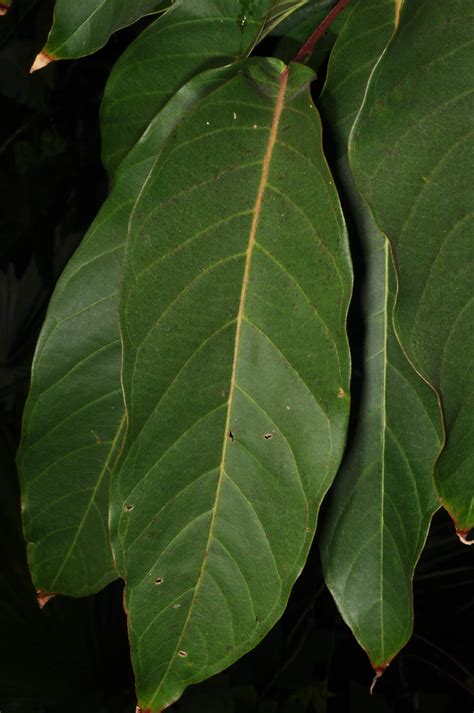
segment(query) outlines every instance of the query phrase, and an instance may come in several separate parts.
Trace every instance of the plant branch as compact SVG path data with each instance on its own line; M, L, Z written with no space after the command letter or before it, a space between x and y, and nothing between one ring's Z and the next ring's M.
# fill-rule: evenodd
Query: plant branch
M319 40L324 34L337 17L345 8L351 0L340 0L323 20L300 49L293 61L295 62L304 63L313 52L315 46Z

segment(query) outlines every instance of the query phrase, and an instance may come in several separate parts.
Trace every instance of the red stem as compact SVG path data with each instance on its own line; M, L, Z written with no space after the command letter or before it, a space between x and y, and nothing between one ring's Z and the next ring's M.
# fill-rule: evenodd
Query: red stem
M324 34L336 18L345 8L351 0L339 0L339 1L323 20L300 49L293 61L301 63L305 62L308 57L313 53L315 45Z

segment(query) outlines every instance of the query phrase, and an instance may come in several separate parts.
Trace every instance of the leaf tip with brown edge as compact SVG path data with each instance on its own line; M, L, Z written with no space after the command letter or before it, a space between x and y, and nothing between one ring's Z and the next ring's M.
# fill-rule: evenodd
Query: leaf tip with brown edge
M375 674L372 681L369 691L370 695L372 695L374 691L376 683L381 677L391 662L387 662L377 666L373 665L373 669Z
M469 546L474 544L474 536L469 538L470 533L474 532L472 528L463 529L456 527L456 533L461 543Z
M474 528L470 526L466 527L462 527L456 520L455 516L447 509L444 503L443 504L449 515L454 525L455 531L461 543L469 546L474 544ZM468 536L472 533L471 537Z
M46 604L47 604L49 600L56 596L54 593L49 593L43 590L37 590L36 593L36 597L38 605L40 609L43 609Z
M42 69L47 66L50 62L55 61L56 58L54 56L50 55L43 51L37 54L31 67L29 71L30 74Z

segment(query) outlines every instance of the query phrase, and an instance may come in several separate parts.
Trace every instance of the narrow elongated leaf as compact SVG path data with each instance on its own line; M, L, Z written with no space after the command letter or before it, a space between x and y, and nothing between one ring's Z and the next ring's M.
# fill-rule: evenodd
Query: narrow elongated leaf
M258 40L281 15L302 3L294 0L282 4L280 0L259 0L245 3L240 0L184 0L173 7L167 14L156 21L135 40L117 62L108 81L101 110L101 121L103 132L102 159L111 177L123 157L146 129L148 123L169 97L185 82L201 70L230 63L248 55Z
M376 221L392 244L399 281L396 315L397 332L408 355L416 367L440 393L445 421L446 445L435 471L441 499L463 537L474 524L474 482L473 347L472 269L474 254L472 234L474 195L470 172L473 160L473 133L474 97L471 71L474 18L462 0L421 2L406 0L401 13L399 30L372 75L365 101L354 131L351 162L358 183L373 211Z
M293 583L302 569L314 531L319 504L334 476L342 454L348 411L348 354L344 325L352 279L345 234L336 192L322 154L319 121L307 87L314 73L296 64L288 72L280 61L259 59L195 107L178 126L163 149L131 219L121 303L121 321L124 344L123 380L128 416L127 437L112 492L112 528L116 561L126 584L126 603L139 702L143 708L159 711L179 696L185 686L223 669L255 645L281 615Z
M124 27L147 15L165 10L172 4L173 0L105 0L56 0L53 24L46 43L43 53L52 59L71 59L81 57L92 53L104 46L111 34Z
M369 74L395 28L397 5L394 1L361 0L353 8L337 41L329 64L327 81L320 102L322 116L327 122L339 153L338 175L351 211L354 250L362 263L356 271L362 326L354 335L356 344L362 345L363 354L355 360L358 399L347 450L330 497L329 505L321 530L321 554L325 578L343 617L367 653L376 672L380 673L410 637L413 624L412 586L413 571L426 538L431 516L438 505L432 475L441 440L439 412L435 394L420 378L404 355L394 332L392 314L396 281L388 241L377 229L353 182L347 160L348 135L357 110L361 104Z
M154 131L154 140L144 138L128 157L114 184L110 197L63 274L51 303L39 342L33 366L31 391L25 413L22 444L19 454L19 466L23 490L25 530L33 579L38 588L77 596L96 591L116 577L107 534L109 476L120 440L120 430L124 414L120 383L121 348L118 321L117 294L122 262L123 248L130 213L144 183L170 119L168 113L162 126ZM159 99L151 98L157 112L185 81L190 65L174 68L173 82L168 80L173 60L162 63L162 73L153 79ZM200 92L184 89L173 109L180 116ZM237 54L240 47L240 35L231 34L228 38L230 53ZM140 88L144 96L149 83L146 75ZM224 46L221 59L224 64L228 57ZM208 28L203 17L202 29L205 34ZM200 65L200 57L194 59L197 69ZM128 143L123 153L133 146Z

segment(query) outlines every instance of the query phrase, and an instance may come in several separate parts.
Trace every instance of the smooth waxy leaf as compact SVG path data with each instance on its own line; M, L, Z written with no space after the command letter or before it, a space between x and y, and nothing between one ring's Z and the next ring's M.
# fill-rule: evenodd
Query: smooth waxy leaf
M441 444L439 411L435 394L420 378L404 355L395 335L392 316L396 279L387 239L378 231L353 182L347 160L348 135L357 110L361 104L369 74L395 28L397 6L393 1L360 0L349 16L331 55L326 84L319 105L339 152L338 174L352 218L354 251L364 267L356 269L360 312L355 319L363 325L353 333L355 345L362 345L362 354L354 357L357 401L355 405L357 416L352 425L347 449L331 495L320 535L322 562L326 581L343 616L379 674L408 640L413 626L412 581L414 568L425 541L432 513L438 506L432 475L434 463Z
M472 226L473 186L468 172L473 160L472 121L474 102L471 67L467 57L471 51L474 23L465 3L459 0L422 2L406 0L401 11L399 30L372 75L363 107L354 130L351 162L357 182L371 207L377 224L390 240L394 253L399 283L396 311L396 329L406 353L419 371L439 392L444 413L446 444L436 468L436 482L443 504L453 518L462 537L474 524L474 465L473 368L473 315L471 294L473 257Z
M119 571L126 580L126 605L140 707L157 711L178 698L185 686L223 669L255 645L282 614L293 582L302 569L314 531L319 504L334 476L342 454L348 411L349 359L344 322L352 282L342 215L322 152L320 124L307 87L314 73L296 64L288 73L278 60L254 60L234 78L203 100L185 117L164 146L131 220L120 308L124 350L123 381L128 417L128 432L112 491L112 532Z
M106 0L56 0L54 14L53 25L49 34L43 53L52 59L71 59L84 56L92 53L104 46L111 34L124 27L147 15L165 10L172 4L173 0Z
M201 70L233 62L248 55L258 40L275 22L302 3L296 0L283 3L279 0L260 0L251 3L240 0L184 0L172 8L167 14L156 21L136 39L124 53L114 67L107 85L101 110L103 137L102 159L110 177L131 147L140 137L155 114L181 85Z
M154 142L143 139L127 158L115 181L110 197L63 274L51 303L39 342L33 366L31 391L25 413L22 445L19 454L19 465L23 490L25 531L33 580L38 588L77 596L96 591L116 577L107 534L109 477L120 441L124 414L120 383L121 350L117 306L117 295L123 255L123 248L130 213L144 183L170 120L168 113L153 134ZM182 73L176 66L173 81L169 81L172 59L162 63L162 73L153 79L159 101L154 96L150 99L156 114L185 81L190 68L189 62ZM173 106L178 116L187 108L200 91L184 89ZM240 34L227 37L232 53L237 54L240 47ZM148 82L146 76L138 90L145 93ZM222 64L228 60L224 47L221 57ZM250 49L256 39L252 36L246 50ZM124 154L132 148L131 142L125 146ZM197 69L200 65L200 57L194 59ZM207 83L202 83L202 91L207 91ZM208 29L203 20L203 32Z

